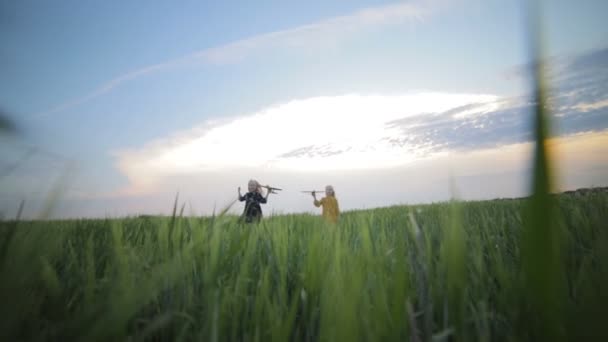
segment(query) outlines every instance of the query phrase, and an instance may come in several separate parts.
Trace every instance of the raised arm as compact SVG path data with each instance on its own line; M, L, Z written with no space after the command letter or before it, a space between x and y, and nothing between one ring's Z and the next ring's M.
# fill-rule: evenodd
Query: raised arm
M238 187L238 200L240 201L244 201L245 199L245 197L241 195L241 189L242 188Z
M317 200L315 191L313 191L312 194L313 199L314 199L313 203L316 207L320 207L322 203L322 201L319 201Z
M268 203L267 202L267 199L270 192L271 191L268 191L265 198L262 194L258 193L257 195L259 203L264 204Z
M265 197L264 198L264 202L262 203L266 203L269 196L272 191L270 187L270 186L267 185L266 188L267 186L267 192Z

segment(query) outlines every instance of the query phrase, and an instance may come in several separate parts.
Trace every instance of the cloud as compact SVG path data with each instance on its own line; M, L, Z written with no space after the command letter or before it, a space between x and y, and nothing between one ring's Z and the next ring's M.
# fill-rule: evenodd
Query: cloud
M545 57L540 61L546 76L552 85L558 83L562 86L568 86L572 88L577 88L586 85L595 84L600 80L605 79L608 68L608 47L603 47L572 55L562 55ZM527 79L532 76L537 62L530 61L530 62L512 67L505 71L504 76L508 79L520 78Z
M546 74L549 87L549 100L555 120L554 125L554 132L561 135L585 132L597 132L608 128L608 46L573 56L556 56L546 59L543 64L548 68ZM511 132L502 132L498 135L502 137L509 136L514 137L517 132L529 134L527 115L532 109L532 104L523 98L516 100L517 105L503 112L501 116L487 115L486 119L496 118L505 121L510 124L501 127ZM531 73L530 64L518 67L511 70L511 76L528 77ZM486 121L483 125L492 124Z
M600 48L578 56L573 59L569 64L569 68L573 71L577 72L594 71L606 72L608 68L608 48Z
M437 5L437 1L426 1L401 2L375 7L365 8L343 16L334 17L298 27L263 34L195 52L172 60L140 68L121 75L99 86L93 91L81 97L73 99L48 110L34 115L30 119L40 118L52 114L83 104L108 92L126 82L151 74L182 66L202 63L211 65L236 63L245 59L256 53L268 51L270 49L296 49L307 51L322 46L334 46L341 40L354 35L362 31L393 24L408 22L419 22L429 15Z
M573 100L579 102L594 102L605 99L608 88L608 47L604 47L575 55L563 56L554 56L546 58L542 61L547 79L547 83L556 97L560 98L560 101ZM524 65L520 65L512 68L506 72L507 78L529 78L533 73L533 63L530 62ZM581 99L583 92L586 97Z
M114 152L119 170L129 178L134 188L139 189L153 188L155 183L165 177L209 171L219 171L240 168L267 168L298 171L317 171L386 168L414 161L440 151L436 149L437 142L420 135L422 126L430 122L437 126L442 119L447 126L456 121L472 120L501 105L497 96L482 94L414 93L402 95L383 96L379 95L352 95L319 97L297 100L273 106L228 122L212 125L208 124L169 138L155 141L141 148ZM402 125L409 117L413 126ZM437 115L428 113L449 113Z
M222 64L235 62L241 60L258 49L272 47L310 49L329 42L333 44L345 37L366 29L398 23L420 21L429 14L430 9L421 2L402 2L359 10L353 13L324 20L290 29L264 34L238 41L215 48L208 49L194 55L194 57L202 58L205 62Z
M574 106L572 108L582 112L589 112L594 110L603 109L607 107L608 107L608 98L603 100L602 100L591 103L581 103L577 104Z
M234 168L276 169L312 172L334 170L380 169L393 167L452 152L463 152L500 147L532 141L531 116L533 105L527 97L502 98L496 95L486 94L411 93L400 95L351 95L318 97L296 100L275 105L231 121L209 123L187 132L153 142L138 149L115 152L118 169L130 179L128 193L135 194L148 191L165 177ZM608 48L571 58L560 66L561 73L550 77L550 101L554 117L553 134L561 136L590 132L604 132L608 127L608 67L601 57Z

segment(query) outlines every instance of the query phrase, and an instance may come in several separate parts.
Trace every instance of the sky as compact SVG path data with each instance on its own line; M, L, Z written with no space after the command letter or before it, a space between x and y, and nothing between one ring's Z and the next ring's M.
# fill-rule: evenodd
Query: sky
M264 206L265 213L318 212L302 190L319 190L332 183L343 210L443 201L455 196L466 200L524 196L528 193L531 147L530 58L525 1L486 0L334 1L283 2L277 1L172 2L173 1L111 1L0 2L0 109L17 125L17 133L0 135L0 215L13 218L22 199L27 217L105 217L170 213L177 193L192 215L207 215L228 205L250 178L285 189ZM550 91L556 190L608 185L608 28L602 14L608 12L608 2L602 0L566 1L541 1L540 23ZM235 214L243 210L239 203L231 209Z

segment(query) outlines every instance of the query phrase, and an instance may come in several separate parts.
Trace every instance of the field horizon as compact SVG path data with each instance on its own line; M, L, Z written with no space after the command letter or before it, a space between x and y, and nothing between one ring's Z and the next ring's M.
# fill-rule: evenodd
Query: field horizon
M81 217L59 218L47 219L43 218L35 219L18 219L22 221L63 221L86 220L120 219L131 218L170 218L172 215L136 213L138 214L127 215L118 217ZM608 186L593 186L591 187L585 187L572 190L565 190L551 193L554 195L584 196L593 193L599 193L603 192L608 193ZM452 200L437 201L401 204L401 203L375 207L343 210L343 212L356 212L387 208L398 207L418 206L449 203ZM489 199L475 199L469 200L456 198L452 199L461 202L482 202L497 201L524 200L530 198L530 196L524 196L522 197L501 197ZM320 215L318 210L312 209L306 212L284 213L273 214L272 212L264 215L264 220L274 216L295 215ZM186 212L182 212L182 216L187 217L192 217L211 218L217 216L223 208L218 208L218 214L204 215L193 215ZM7 222L16 221L11 217L1 220ZM233 217L240 215L231 213L224 215ZM179 194L177 199L179 200Z

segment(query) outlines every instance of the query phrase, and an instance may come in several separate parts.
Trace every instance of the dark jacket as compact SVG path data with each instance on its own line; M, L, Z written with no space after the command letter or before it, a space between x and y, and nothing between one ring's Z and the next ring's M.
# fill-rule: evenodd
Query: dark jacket
M259 221L262 217L262 210L260 204L267 204L267 199L263 197L260 193L256 192L249 192L242 196L239 197L239 201L245 201L245 208L243 213L242 218L247 222Z

